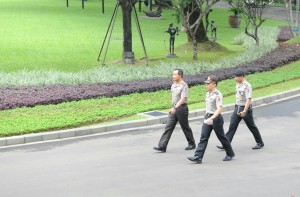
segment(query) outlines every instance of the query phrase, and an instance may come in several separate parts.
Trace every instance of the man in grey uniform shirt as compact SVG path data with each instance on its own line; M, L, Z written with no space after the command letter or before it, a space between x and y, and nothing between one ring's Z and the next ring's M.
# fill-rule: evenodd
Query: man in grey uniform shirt
M198 163L202 163L202 161L212 130L216 131L215 132L217 137L224 147L226 151L226 155L223 161L230 161L235 155L233 151L230 143L228 139L226 138L223 127L224 122L223 118L221 114L222 110L222 102L223 98L222 94L218 91L216 87L219 80L214 76L209 76L207 80L205 81L207 89L206 100L205 98L206 104L206 113L204 117L204 123L202 126L201 136L200 141L196 150L193 156L187 158L191 161Z
M188 115L189 113L187 104L188 96L188 86L183 80L183 71L180 69L175 69L173 72L173 80L174 82L171 87L172 97L172 101L173 105L171 109L169 111L169 115L165 130L159 142L157 147L153 147L153 149L162 152L166 152L167 146L177 123L178 121L180 125L188 142L188 146L184 149L186 150L190 150L195 148L195 142L192 131L189 125L188 119Z
M252 105L251 103L252 91L252 87L250 83L245 80L245 71L239 68L235 72L235 79L237 83L236 88L236 103L234 111L231 117L229 129L227 133L226 132L226 136L230 142L231 142L235 134L239 124L242 118L253 135L257 144L251 149L261 149L264 145L262 138L258 129L254 122L253 115ZM222 149L224 149L223 146L217 146L217 148Z

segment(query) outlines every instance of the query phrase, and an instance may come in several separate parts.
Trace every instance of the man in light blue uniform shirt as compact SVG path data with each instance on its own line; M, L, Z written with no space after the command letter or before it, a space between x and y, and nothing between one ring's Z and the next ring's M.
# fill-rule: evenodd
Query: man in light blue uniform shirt
M220 91L218 91L216 87L219 80L214 76L209 76L207 80L205 81L207 89L206 100L205 98L206 104L206 113L204 119L204 124L202 125L201 136L200 141L194 154L194 156L187 158L191 161L198 163L202 163L202 161L212 130L214 130L219 140L224 147L226 151L226 155L223 161L230 161L235 155L233 151L230 143L228 139L226 138L223 127L224 122L223 118L221 114L222 110L222 103L223 97Z
M230 142L231 142L235 134L239 124L242 119L243 119L249 129L255 138L256 144L252 149L261 149L264 145L261 135L257 127L254 122L253 116L252 103L251 105L252 91L252 87L250 83L245 80L245 74L244 70L238 68L235 72L235 79L237 83L236 86L236 103L234 111L231 117L229 129L227 133L226 132L226 136ZM221 149L225 149L221 146L217 146L217 148Z

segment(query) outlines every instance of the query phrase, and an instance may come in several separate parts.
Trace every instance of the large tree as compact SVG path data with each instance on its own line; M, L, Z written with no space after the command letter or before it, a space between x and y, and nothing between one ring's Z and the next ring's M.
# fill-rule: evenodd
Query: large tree
M207 15L210 11L213 5L219 1L221 0L174 0L172 2L173 4L173 8L175 11L178 20L182 19L182 23L185 28L189 38L192 40L193 46L193 59L196 60L199 58L197 56L198 52L198 47L197 49L198 42L204 41L208 40L206 35L206 31L203 24L203 17Z
M248 36L252 37L255 41L257 46L259 46L260 40L258 34L258 29L262 24L265 20L263 17L263 15L268 7L268 0L244 0L244 4L243 6L244 10L242 13L243 19L244 19L246 23L245 32ZM251 28L252 32L250 30Z

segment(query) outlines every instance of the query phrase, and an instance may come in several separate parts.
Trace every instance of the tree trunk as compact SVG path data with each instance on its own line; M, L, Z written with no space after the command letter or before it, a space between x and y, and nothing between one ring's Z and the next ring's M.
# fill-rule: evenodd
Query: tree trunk
M204 26L203 21L202 19L199 27L196 33L195 37L197 42L199 43L208 41L207 33ZM188 34L187 33L188 40L189 42L193 42L193 38ZM191 30L194 31L194 29Z
M260 40L258 34L258 26L255 26L255 36L256 46L259 46L260 42L259 43Z
M124 63L129 63L129 64L133 63L134 57L134 53L132 50L132 28L131 19L132 7L136 2L138 0L131 0L133 1L125 0L120 0L120 4L122 8L123 20L123 57ZM132 2L132 6L131 4Z
M203 18L200 23L200 25L195 35L196 40L198 43L208 41L208 36L207 38L206 30L203 23ZM198 18L200 14L200 10L196 10L190 17L189 20L189 24L194 24ZM192 5L191 3L184 11L184 13L187 13L187 11L193 10ZM188 40L189 42L193 42L193 39L191 35L187 33ZM192 29L192 31L193 33L195 29Z
M197 51L198 53L197 48L197 40L195 36L194 35L192 41L193 39L193 60L197 60L198 59L197 56Z
M259 26L255 26L255 32L253 33L249 33L248 31L248 27L245 28L245 34L246 34L251 37L255 40L257 46L259 46L259 42L258 29Z
M123 18L123 34L124 38L123 42L124 52L132 52L132 34L131 27L132 29L131 18L131 14L132 10L131 6L122 6Z

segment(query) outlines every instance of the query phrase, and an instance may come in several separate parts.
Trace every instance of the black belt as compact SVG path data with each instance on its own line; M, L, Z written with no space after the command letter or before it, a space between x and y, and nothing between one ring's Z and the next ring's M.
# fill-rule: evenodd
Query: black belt
M214 115L215 114L207 113L205 115L205 119L207 119ZM220 114L216 117L215 118L215 119L219 117L220 116L222 115Z
M235 107L246 107L243 105L244 106L240 105L235 105ZM252 102L249 106L249 108L252 107Z

